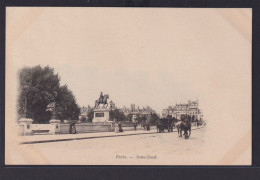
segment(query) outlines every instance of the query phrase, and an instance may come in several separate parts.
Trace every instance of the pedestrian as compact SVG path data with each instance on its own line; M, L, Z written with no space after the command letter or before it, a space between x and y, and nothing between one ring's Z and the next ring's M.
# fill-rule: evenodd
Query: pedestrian
M73 121L70 126L70 134L76 134L77 133L75 123Z
M119 121L118 128L119 126L119 132L123 132L122 125Z
M150 124L145 125L147 126L147 131L150 131Z
M115 133L119 133L119 128L118 123L115 123L114 128L115 126Z
M137 125L136 121L134 124L134 128L136 132Z

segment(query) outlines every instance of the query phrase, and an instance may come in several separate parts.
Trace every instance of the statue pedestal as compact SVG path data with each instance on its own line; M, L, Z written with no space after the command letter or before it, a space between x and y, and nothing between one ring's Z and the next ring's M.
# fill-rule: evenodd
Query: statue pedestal
M94 117L92 122L109 122L109 109L105 109L103 108L101 109L94 109Z

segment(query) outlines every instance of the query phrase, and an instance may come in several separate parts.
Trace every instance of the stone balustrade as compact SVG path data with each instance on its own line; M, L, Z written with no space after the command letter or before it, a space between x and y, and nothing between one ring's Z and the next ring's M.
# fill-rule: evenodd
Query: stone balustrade
M32 127L31 127L33 120L28 118L21 118L19 121L20 126L22 131L21 132L22 135L32 135Z
M19 120L19 124L21 131L20 135L30 135L43 133L48 134L69 134L70 130L71 124L61 124L61 120L54 120L54 119L49 121L50 124L32 124L33 120L31 119L26 119L22 118L24 119ZM96 122L98 123L87 123L75 124L76 130L77 133L81 133L98 132L107 132L114 131L113 121L112 123L103 123L105 122L100 123Z

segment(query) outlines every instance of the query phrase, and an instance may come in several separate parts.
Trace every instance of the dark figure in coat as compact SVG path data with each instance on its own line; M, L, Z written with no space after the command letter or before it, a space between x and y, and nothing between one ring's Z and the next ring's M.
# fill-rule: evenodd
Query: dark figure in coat
M121 123L118 124L119 130L119 132L123 132L122 125Z
M73 123L75 122L71 123L70 128L70 134L76 134L77 133L75 123Z
M134 123L134 128L136 131L137 127L137 123Z
M150 132L150 126L149 122L146 126L148 132L149 130Z

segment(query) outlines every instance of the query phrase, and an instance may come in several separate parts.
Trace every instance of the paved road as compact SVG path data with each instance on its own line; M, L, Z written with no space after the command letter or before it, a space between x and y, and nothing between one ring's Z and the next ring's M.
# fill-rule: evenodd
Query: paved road
M64 165L68 164L83 165L110 165L126 164L145 165L156 164L160 165L165 164L165 165L182 164L199 164L199 161L203 153L204 137L206 128L195 130L193 130L190 139L186 140L182 138L179 138L176 132L170 133L164 133L148 134L132 136L113 137L93 139L66 141L35 144L28 144L20 145L22 148L31 149L35 160L41 161L41 164L60 164Z

